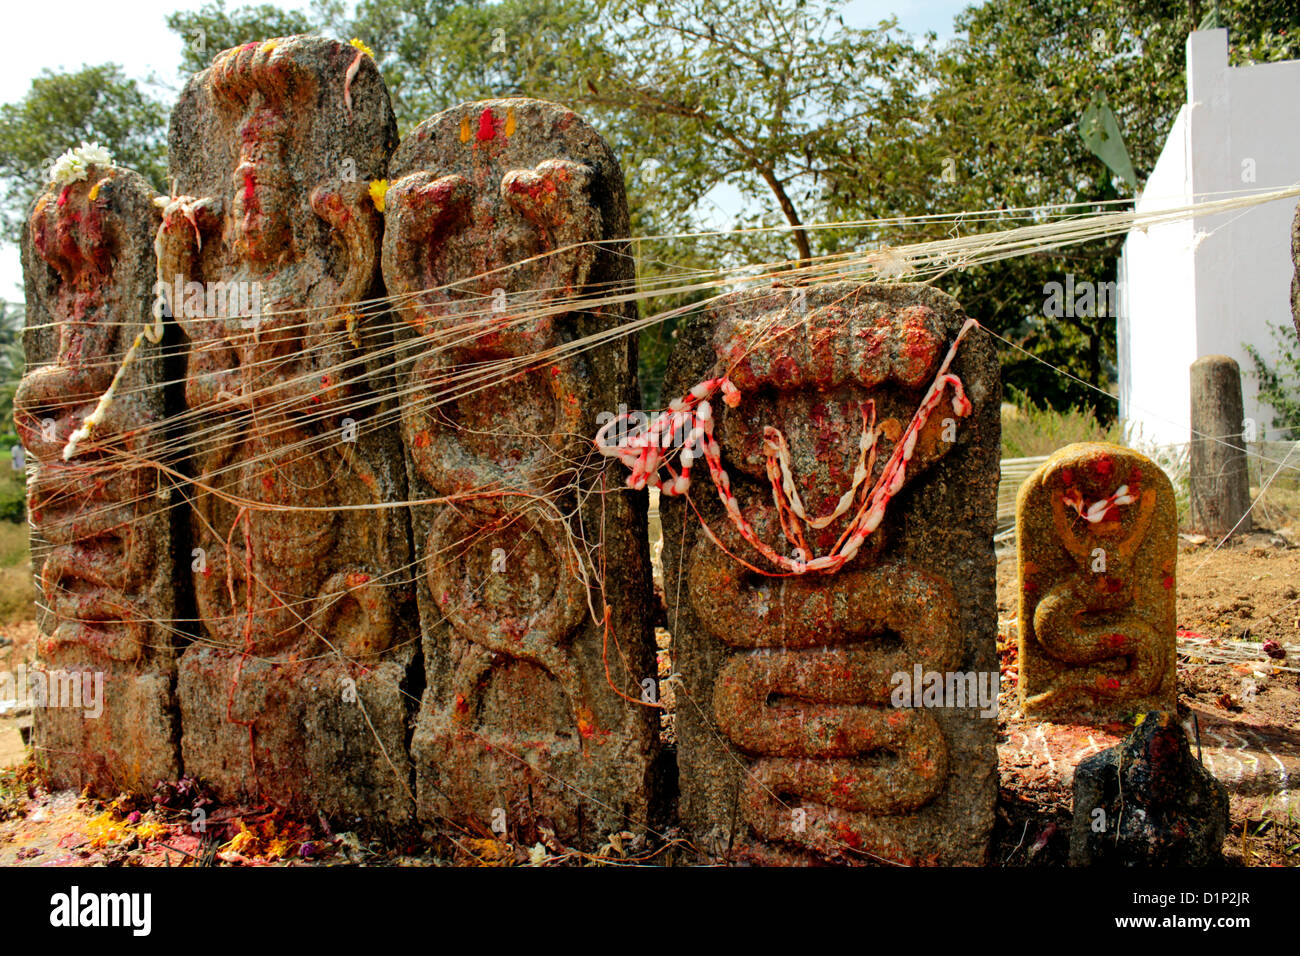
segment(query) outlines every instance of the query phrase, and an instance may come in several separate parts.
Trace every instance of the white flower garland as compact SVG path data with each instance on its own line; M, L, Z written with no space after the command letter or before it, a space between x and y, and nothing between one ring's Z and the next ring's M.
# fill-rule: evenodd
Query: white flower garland
M64 153L51 166L49 174L51 182L57 186L67 185L87 178L89 165L106 166L112 165L112 157L108 150L95 142L83 142L79 146Z

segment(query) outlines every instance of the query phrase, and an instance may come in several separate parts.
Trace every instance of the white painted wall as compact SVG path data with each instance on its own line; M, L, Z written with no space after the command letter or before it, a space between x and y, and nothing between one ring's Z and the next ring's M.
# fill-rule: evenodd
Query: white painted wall
M1120 414L1135 437L1162 444L1186 443L1189 438L1189 365L1201 355L1228 354L1242 366L1245 413L1269 432L1272 410L1258 403L1252 363L1241 343L1252 343L1272 363L1278 350L1267 326L1281 322L1290 329L1290 229L1295 203L1278 201L1240 211L1131 232L1125 241L1119 265L1120 297L1118 313ZM1182 109L1136 206L1140 213L1223 197L1226 193L1284 187L1300 183L1300 60L1229 68L1226 30L1197 31L1187 38L1187 103Z
M1185 427L1189 418L1189 375L1170 374L1170 370L1185 369L1197 358L1193 255L1194 225L1190 218L1128 234L1119 263L1118 349L1120 412L1134 439L1162 443L1187 440L1179 429L1179 421ZM1182 107L1137 207L1142 212L1185 205L1188 188L1188 106Z

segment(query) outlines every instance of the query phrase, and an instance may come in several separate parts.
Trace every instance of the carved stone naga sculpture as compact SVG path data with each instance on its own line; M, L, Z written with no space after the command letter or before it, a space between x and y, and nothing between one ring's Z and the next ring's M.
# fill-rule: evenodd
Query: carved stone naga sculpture
M610 428L596 442L633 466L633 483L659 483L665 534L664 567L677 662L682 673L677 713L684 819L705 847L760 860L979 862L986 850L993 806L993 721L969 705L921 711L891 704L898 674L993 671L993 565L991 547L998 444L996 360L951 299L930 289L838 283L816 288L780 288L731 294L679 333L664 393L683 394L658 421L663 435L646 442L655 425L615 441ZM689 470L701 456L708 468L707 481Z
M288 802L345 807L367 798L353 778L377 775L389 818L404 818L407 800L402 741L404 664L413 650L400 625L401 580L392 573L406 564L406 527L405 487L391 414L382 415L375 392L385 387L380 358L389 336L370 328L359 303L377 292L381 219L369 186L381 177L396 139L394 119L375 64L362 50L312 36L255 42L223 52L187 85L172 119L171 162L176 194L166 202L158 240L159 278L189 345L185 393L196 486L192 530L196 551L194 586L205 645L187 654L181 673L187 768L193 756L228 790L254 788ZM357 722L367 758L338 779L331 769L350 744L326 737L301 751L302 722ZM337 683L371 681L370 699L339 711ZM267 690L272 680L306 681L301 692ZM309 704L323 683L331 702ZM220 748L202 737L224 735Z
M54 783L114 795L124 789L149 790L157 780L175 778L178 766L173 709L175 585L172 554L172 480L164 474L164 371L160 345L163 328L153 314L154 259L150 241L158 220L151 189L141 175L114 165L94 147L70 152L54 168L58 180L36 200L22 244L27 297L26 373L15 395L15 423L30 460L28 495L35 569L40 593L38 659L47 673L47 706L36 707L35 746ZM62 699L58 687L77 687L80 700Z
M564 838L586 844L645 820L654 713L629 694L654 672L645 609L649 588L644 516L615 482L601 495L604 467L585 440L597 413L634 400L635 384L627 338L579 353L565 351L574 341L632 317L626 304L591 308L582 297L617 289L631 277L626 245L627 216L620 169L609 147L575 114L554 104L514 98L464 105L432 117L410 132L390 165L383 261L384 278L406 324L401 382L404 438L413 500L444 502L413 507L414 538L423 560L419 592L428 684L413 741L421 816L527 835L543 821ZM603 576L590 568L588 550L598 545Z
M1019 620L1020 702L1026 717L1068 720L1119 720L1148 710L1173 710L1176 704L1176 591L1177 515L1171 481L1151 459L1129 449L1104 443L1079 443L1059 450L1032 475L1018 494L1017 525L1020 595Z

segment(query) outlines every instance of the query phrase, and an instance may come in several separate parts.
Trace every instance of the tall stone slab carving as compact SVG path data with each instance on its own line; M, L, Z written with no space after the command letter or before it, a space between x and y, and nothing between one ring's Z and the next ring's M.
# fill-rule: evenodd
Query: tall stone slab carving
M655 678L648 608L650 584L644 510L589 444L599 415L636 402L634 350L627 337L575 354L561 354L562 347L632 317L627 305L585 306L579 298L624 287L631 279L622 175L613 153L595 131L568 109L535 100L505 99L463 105L425 120L404 139L390 165L383 261L387 290L399 298L406 339L402 358L403 432L413 501L413 535L420 569L418 591L427 683L412 744L421 817L529 839L543 823L565 840L589 845L645 821L656 712L640 704L642 680Z
M413 809L406 741L409 713L406 683L415 648L409 613L408 526L404 475L394 405L382 397L390 335L356 304L377 294L382 219L370 194L370 182L382 179L397 136L388 97L373 61L359 49L321 38L291 36L224 51L188 83L172 116L169 158L176 191L159 232L159 274L175 291L171 305L190 345L185 386L194 479L192 537L199 638L179 665L185 767L229 797L246 796L305 811L365 816L374 823L402 823Z
M993 536L999 447L999 380L994 352L950 297L926 287L838 283L819 288L776 288L732 294L679 331L663 394L684 396L671 409L693 409L671 444L702 435L691 449L708 467L678 457L676 468L696 467L686 482L676 470L662 485L665 589L680 683L676 693L683 819L698 843L718 855L791 863L815 861L979 864L986 856L996 793L996 688ZM962 697L922 697L921 688L961 684ZM986 688L982 715L976 685Z
M34 736L36 752L54 785L90 789L102 795L151 789L158 780L177 777L178 755L175 715L174 566L172 555L172 482L157 466L165 441L164 367L160 325L153 315L154 256L151 242L158 220L152 189L138 173L106 164L90 164L77 180L53 185L35 202L22 243L27 305L26 372L15 396L15 422L29 457L28 501L39 616L38 658L48 677L37 679ZM129 351L132 360L113 382Z
M1017 508L1019 587L1019 693L1022 712L1028 717L1064 720L1114 720L1153 710L1173 712L1176 706L1176 598L1177 512L1171 482L1154 462L1133 450L1105 443L1078 443L1059 450L1032 475L1019 492Z

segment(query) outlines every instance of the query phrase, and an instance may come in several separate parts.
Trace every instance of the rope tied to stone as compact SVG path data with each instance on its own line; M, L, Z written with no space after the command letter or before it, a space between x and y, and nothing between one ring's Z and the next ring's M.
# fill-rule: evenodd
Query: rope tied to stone
M791 471L788 446L783 434L773 426L764 427L764 453L773 496L783 532L801 556L782 555L760 539L741 511L713 433L714 419L710 398L720 391L727 407L738 407L743 396L726 375L702 381L642 427L611 442L611 431L626 429L630 414L619 415L603 425L593 440L602 455L617 458L632 471L625 484L635 490L651 486L672 497L688 493L692 463L703 456L727 516L740 535L769 561L791 573L834 573L855 556L865 540L880 526L890 500L902 489L920 432L950 387L952 412L959 418L968 417L973 408L959 377L949 371L964 337L979 323L969 318L962 326L906 429L902 432L876 483L865 493L857 512L828 555L811 558L799 522L819 530L849 511L874 467L880 430L876 428L875 402L862 402L863 428L859 443L859 456L851 486L828 516L810 519L799 496ZM665 454L680 444L679 472L674 471ZM666 479L659 477L661 468L668 474Z

